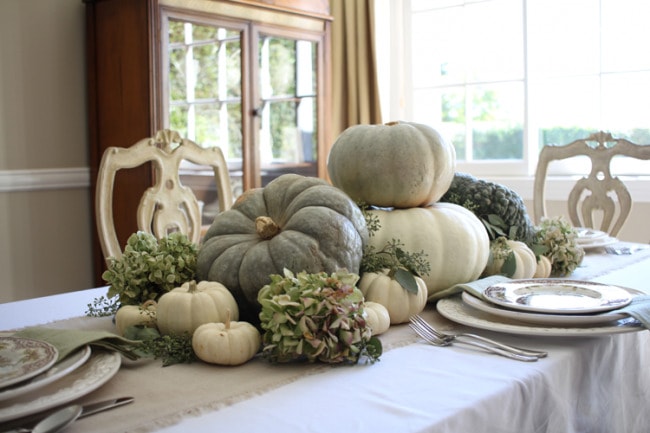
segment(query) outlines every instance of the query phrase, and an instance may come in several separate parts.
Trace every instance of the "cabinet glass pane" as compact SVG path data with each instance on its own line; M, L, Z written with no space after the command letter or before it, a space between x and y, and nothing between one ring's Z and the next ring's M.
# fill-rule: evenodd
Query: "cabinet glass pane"
M263 185L279 175L290 172L310 176L317 176L317 107L316 100L317 66L316 62L317 44L311 41L299 40L274 36L262 36L258 42L259 54L259 82L262 107L260 125L259 143Z
M199 24L171 19L169 23L168 69L169 77L169 127L204 147L219 146L229 164L231 178L235 195L241 194L242 158L243 153L241 102L242 72L242 52L240 32L217 26ZM205 210L209 213L216 201L209 187L208 191L196 192L198 198L206 202ZM192 177L200 176L191 166L186 168L194 174L185 176L185 181Z

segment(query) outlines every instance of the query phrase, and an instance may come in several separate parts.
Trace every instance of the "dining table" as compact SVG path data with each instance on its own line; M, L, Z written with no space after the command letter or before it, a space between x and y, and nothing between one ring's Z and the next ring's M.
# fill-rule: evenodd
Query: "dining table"
M80 404L127 396L135 398L131 404L80 419L66 428L65 432L222 432L226 433L285 432L415 432L455 433L468 432L646 433L650 431L650 334L646 328L625 320L615 324L554 326L535 324L519 326L505 319L493 320L486 316L474 326L438 310L440 302L452 302L448 299L429 303L420 316L440 330L472 332L510 344L546 351L549 355L534 362L521 362L458 343L443 348L428 344L405 323L394 325L379 336L384 350L378 362L340 365L315 362L272 363L260 355L239 366L218 366L200 361L163 366L160 360L120 360L119 367L103 384L71 401ZM95 329L116 332L112 317L89 317L86 312L90 303L107 292L106 286L38 298L0 304L0 331L7 334L36 325L58 329ZM650 245L620 242L613 248L588 250L580 266L564 279L610 284L650 294ZM0 414L14 403L0 400ZM48 399L48 395L36 392L33 399Z

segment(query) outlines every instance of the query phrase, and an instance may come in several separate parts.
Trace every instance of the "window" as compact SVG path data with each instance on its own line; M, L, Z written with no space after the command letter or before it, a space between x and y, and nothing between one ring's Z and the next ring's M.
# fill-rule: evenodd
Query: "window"
M389 101L385 112L397 117L431 125L451 139L457 150L459 170L481 175L533 175L539 148L546 144L564 144L601 129L638 143L650 144L650 53L650 33L646 31L647 18L650 14L650 2L642 0L406 0L388 5L379 0L378 13L389 11L387 20L378 15L378 34L389 26L392 43L378 40L378 46L392 46L388 56L393 59L403 56L403 71L390 71L389 87L403 89L400 94L384 94ZM631 165L627 160L620 165L630 174L650 174L648 164Z

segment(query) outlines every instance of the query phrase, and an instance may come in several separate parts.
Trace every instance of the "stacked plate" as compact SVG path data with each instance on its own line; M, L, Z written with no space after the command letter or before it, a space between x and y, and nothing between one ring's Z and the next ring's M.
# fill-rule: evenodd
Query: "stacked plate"
M438 301L437 308L441 315L453 321L478 328L510 333L534 335L571 336L608 334L634 331L642 329L639 323L620 310L629 304L638 291L594 282L557 279L531 279L527 280L512 280L490 286L477 297L465 291L461 297L448 298Z
M618 242L618 239L610 236L605 232L589 228L577 228L578 235L577 239L577 243L585 250L587 250L599 248Z
M86 346L58 361L58 350L50 344L42 341L15 337L0 337L0 423L43 411L72 401L89 393L104 384L119 370L121 358L119 353L100 351L94 354L90 347Z

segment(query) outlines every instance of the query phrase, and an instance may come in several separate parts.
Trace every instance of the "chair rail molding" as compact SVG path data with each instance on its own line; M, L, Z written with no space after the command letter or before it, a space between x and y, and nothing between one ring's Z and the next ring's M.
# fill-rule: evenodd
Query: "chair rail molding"
M26 169L20 170L0 170L0 192L35 191L59 189L65 189L86 188L90 187L90 171L89 167L73 167L69 168Z

